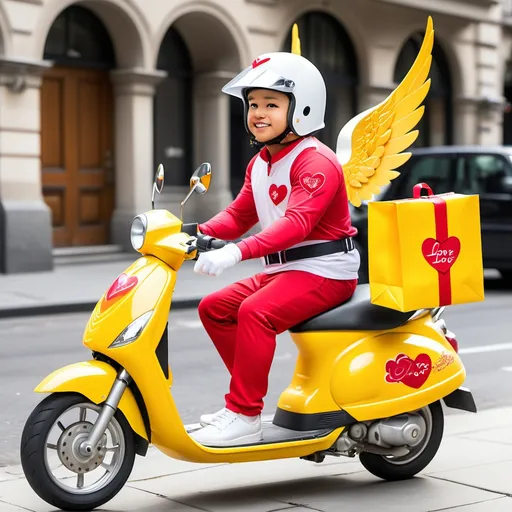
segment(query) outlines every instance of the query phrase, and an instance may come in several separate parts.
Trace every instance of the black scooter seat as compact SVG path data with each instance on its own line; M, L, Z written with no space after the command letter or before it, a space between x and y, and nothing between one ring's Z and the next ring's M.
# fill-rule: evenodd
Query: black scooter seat
M315 331L362 331L385 330L396 328L406 323L415 312L414 311L405 313L379 306L371 304L370 299L370 289L368 284L362 284L357 286L354 294L350 299L338 306L305 321L289 329L289 331L295 333Z

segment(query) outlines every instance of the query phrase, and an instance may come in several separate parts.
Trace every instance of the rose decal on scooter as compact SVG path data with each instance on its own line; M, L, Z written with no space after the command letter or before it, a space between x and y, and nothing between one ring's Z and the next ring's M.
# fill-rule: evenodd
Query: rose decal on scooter
M416 389L420 388L427 380L432 369L432 363L430 357L426 354L419 354L414 361L408 356L404 354L398 354L394 360L388 360L386 363L386 375L385 380L389 383L396 383L401 382L409 387Z

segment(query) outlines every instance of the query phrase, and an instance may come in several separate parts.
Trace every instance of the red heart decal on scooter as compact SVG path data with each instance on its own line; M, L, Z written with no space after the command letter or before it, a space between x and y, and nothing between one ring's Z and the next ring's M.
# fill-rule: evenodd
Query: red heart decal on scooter
M115 280L108 290L106 294L106 299L109 300L124 295L137 285L138 281L137 276L130 276L130 277L123 273Z
M401 382L411 388L418 389L425 383L429 376L432 369L432 363L430 357L426 354L419 354L414 361L408 356L404 354L400 354L393 360L388 360L386 364L386 370L387 374L385 380L389 383L396 383Z
M461 247L460 240L456 237L451 236L442 242L432 238L427 238L422 245L422 253L427 262L436 270L441 273L447 273L455 262L459 255Z

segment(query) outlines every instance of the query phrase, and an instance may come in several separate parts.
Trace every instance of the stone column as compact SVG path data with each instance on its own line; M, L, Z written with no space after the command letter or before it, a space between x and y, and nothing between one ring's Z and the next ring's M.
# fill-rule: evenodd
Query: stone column
M479 126L479 118L478 98L467 97L465 98L458 98L454 100L454 144L459 145L469 145L478 144L479 142L483 127Z
M52 224L51 213L42 196L40 149L40 98L41 76L53 63L42 61L35 61L0 59L0 271L4 273L14 273L53 270L52 246Z
M151 188L152 178L156 170L153 166L153 102L156 86L167 74L163 71L149 71L137 69L120 69L111 72L111 78L114 85L115 103L115 157L116 179L116 205L111 224L112 230L111 242L122 246L126 249L131 250L129 231L133 216L151 209Z
M233 73L219 72L197 74L195 78L194 91L194 162L196 166L203 162L210 162L212 166L212 179L210 189L206 195L190 199L194 204L194 210L198 223L207 220L230 204L233 198L230 189L230 142L229 138L230 124L229 97L221 91L223 86L232 78ZM187 205L187 218L190 218L190 210Z
M505 102L505 98L501 97L486 97L482 98L478 105L478 134L477 143L484 146L491 145L498 145L502 143L503 137L502 126L503 128L503 117Z
M502 28L500 23L494 23L500 19L499 6L495 9L489 10L488 18L475 25L475 59L477 78L477 92L479 99L477 113L477 144L486 145L495 145L502 143L502 128L503 110L505 103L503 96L503 81L501 67Z
M366 110L374 107L385 100L395 89L397 85L391 86L377 86L372 86L360 87L358 92L359 100L359 114Z

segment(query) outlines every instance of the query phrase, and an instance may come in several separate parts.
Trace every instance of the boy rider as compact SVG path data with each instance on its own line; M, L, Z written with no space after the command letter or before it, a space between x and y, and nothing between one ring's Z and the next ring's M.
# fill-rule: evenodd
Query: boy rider
M255 144L263 145L263 149L249 161L243 188L230 206L199 227L202 233L230 241L240 237L259 221L262 231L237 243L230 243L221 249L200 254L193 270L215 276L243 260L260 257L265 265L263 272L229 286L204 298L199 305L199 314L203 324L231 375L230 391L225 397L225 407L216 413L200 417L203 427L191 436L202 445L225 446L255 442L262 439L261 414L276 343L276 335L309 318L350 299L356 287L360 260L352 239L357 232L351 223L343 172L335 153L311 135L323 128L326 100L325 83L318 69L304 57L291 53L277 52L262 55L223 88L223 92L240 98L244 103L246 128Z

